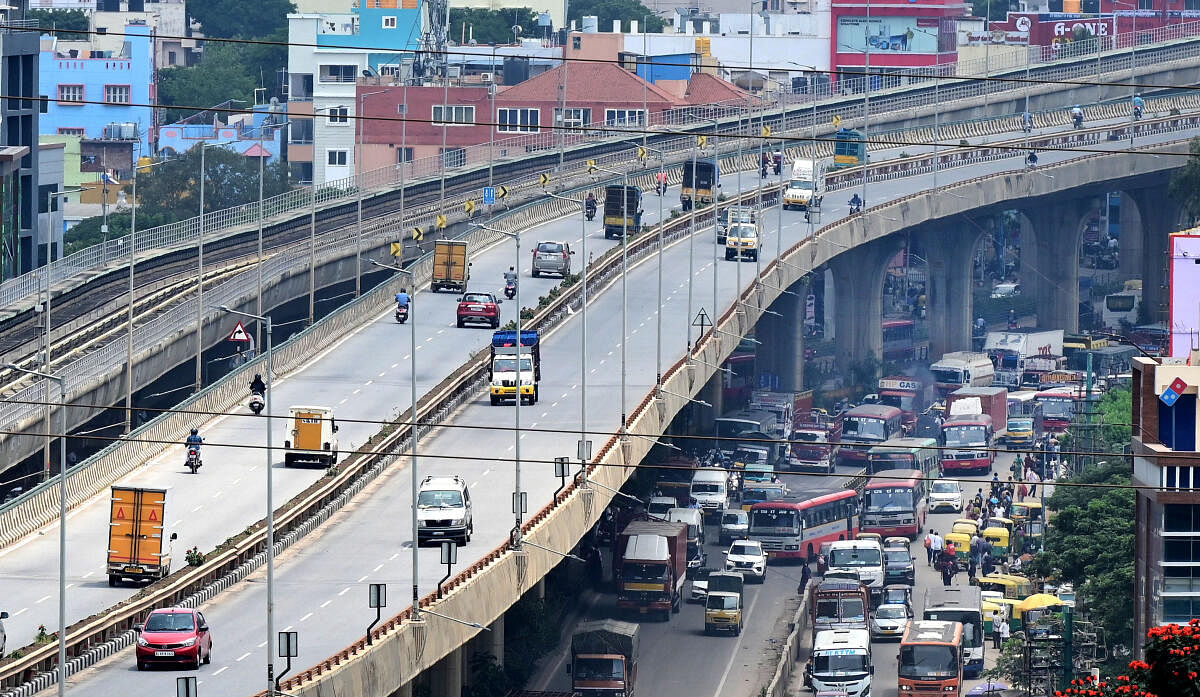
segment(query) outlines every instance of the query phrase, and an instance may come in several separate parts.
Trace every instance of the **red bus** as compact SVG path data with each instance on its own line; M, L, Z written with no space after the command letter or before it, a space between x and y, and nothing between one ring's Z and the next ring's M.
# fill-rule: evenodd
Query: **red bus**
M878 404L869 404L855 407L843 414L842 433L838 458L840 463L855 466L866 466L870 448L894 437L903 436L903 412L897 407Z
M851 539L858 533L855 518L857 511L857 491L850 489L805 500L794 498L760 502L751 506L748 536L751 540L758 541L771 558L798 559L815 559L823 542Z
M989 473L994 462L994 426L989 415L980 415L962 415L951 418L943 424L944 447L941 465L943 475L970 473Z
M883 478L877 478L868 483L864 492L864 504L861 516L861 531L879 534L884 537L893 536L905 536L915 540L925 523L927 514L927 475L917 470L897 470L884 472Z
M1080 397L1076 388L1065 387L1061 388L1054 388L1036 393L1035 400L1043 405L1043 426L1048 433L1058 434L1066 431L1071 423Z

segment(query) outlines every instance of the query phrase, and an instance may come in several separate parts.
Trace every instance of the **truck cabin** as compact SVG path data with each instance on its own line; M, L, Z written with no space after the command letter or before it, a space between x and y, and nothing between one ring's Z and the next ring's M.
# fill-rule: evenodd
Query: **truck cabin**
M589 695L591 690L612 690L623 691L628 674L625 657L619 654L581 654L574 657L573 665L568 666L568 673L573 671L574 687L582 692Z
M847 627L866 628L869 603L869 595L867 589L860 583L849 580L823 580L817 587L810 602L810 612L814 632L835 627Z
M687 543L689 566L698 567L703 559L703 546L705 542L703 515L700 510L687 508L676 508L668 509L666 517L668 521L684 523L687 527Z

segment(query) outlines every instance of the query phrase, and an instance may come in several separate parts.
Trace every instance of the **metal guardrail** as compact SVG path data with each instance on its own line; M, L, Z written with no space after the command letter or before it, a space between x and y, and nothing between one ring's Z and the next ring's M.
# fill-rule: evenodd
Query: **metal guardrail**
M545 154L558 147L573 148L641 137L640 131L632 135L604 126L579 135L550 132L503 140L493 145L464 147L461 167L447 167L443 157L435 156L318 185L315 193L318 205L347 203L355 200L361 187L364 197L407 181L408 185L431 177L460 175L469 167L482 174L481 162L510 158L509 150L521 154ZM46 266L0 284L0 308L10 306L36 293L47 272L52 284L107 266L111 261L128 255L128 235L83 249ZM919 83L935 80L932 72L907 75L908 85L876 91L876 98L894 103L890 108L901 109L927 106L936 102L995 95L1023 88L1006 82L975 82L950 86L935 93ZM1200 41L1164 47L1146 46L1134 55L1113 51L1099 58L1103 71L1127 70L1132 59L1141 65L1193 57L1200 53ZM137 253L197 243L200 218L194 218L138 232L134 243ZM744 118L745 108L717 105L668 112L646 127L650 129L698 128L714 119ZM214 239L241 228L254 226L259 218L260 202L254 202L204 215L205 239ZM1010 66L1007 72L1025 69L1038 71L1038 80L1079 80L1079 63L1095 63L1096 56L1051 56L1041 62ZM312 187L300 187L262 201L266 220L311 209L314 195ZM812 96L825 101L823 112L834 111L846 118L860 117L857 97L836 95L826 85L821 93ZM1187 40L1200 34L1200 22L1175 25L1153 35L1165 41ZM464 199L434 204L439 213L459 207ZM898 101L893 95L911 90L915 83L920 91ZM993 77L1007 71L989 63ZM949 74L935 78L950 81L964 76ZM969 74L978 75L978 68L967 68ZM1048 72L1045 67L1066 63ZM809 117L798 113L801 120Z

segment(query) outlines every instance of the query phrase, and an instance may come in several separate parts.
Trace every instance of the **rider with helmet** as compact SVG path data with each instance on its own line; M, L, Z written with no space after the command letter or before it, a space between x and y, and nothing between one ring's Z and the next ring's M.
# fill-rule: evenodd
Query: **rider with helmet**
M411 298L407 292L406 288L402 287L395 297L398 308L408 308Z
M189 450L194 448L198 459L200 451L200 446L204 443L203 438L199 435L198 428L192 428L185 442Z

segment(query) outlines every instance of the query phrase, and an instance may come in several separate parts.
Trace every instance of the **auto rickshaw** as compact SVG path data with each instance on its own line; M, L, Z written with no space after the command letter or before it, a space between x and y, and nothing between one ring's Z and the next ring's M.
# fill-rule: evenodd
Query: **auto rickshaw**
M969 535L973 535L977 533L979 528L977 522L971 519L961 518L963 519L956 519L952 525L952 532L961 532Z
M1042 519L1042 505L1039 501L1026 500L1028 501L1014 502L1012 505L1010 514L1012 519L1017 522L1023 522Z
M1023 631L1024 619L1024 611L1019 607L1023 600L1010 598L1006 598L990 600L994 604L1003 605L1007 610L1007 618L1011 632L1015 633ZM1002 609L1001 614L1005 614Z
M1010 534L1009 530L1003 527L986 528L982 533L985 540L991 544L993 549L993 556L998 558L1007 556L1010 550Z
M991 577L998 577L1008 579L1016 583L1018 597L1023 598L1027 598L1033 594L1033 581L1026 577L1018 574L993 573Z
M997 574L987 575L968 580L984 591L992 591L1001 593L1005 599L1015 600L1019 600L1026 596L1019 595L1020 585L1016 580Z
M981 609L984 617L984 634L990 636L994 629L992 617L994 612L998 612L1001 617L1007 618L1008 614L1008 605L997 602L991 599L984 599L981 605Z
M892 536L884 538L883 543L884 549L893 548L900 548L909 549L911 541L907 537L895 536Z
M965 569L969 568L970 556L970 535L963 533L954 532L945 534L944 538L947 543L953 543L955 547L955 562L959 569Z
M882 545L882 537L879 533L867 532L860 532L855 535L855 540L869 540L878 542Z

